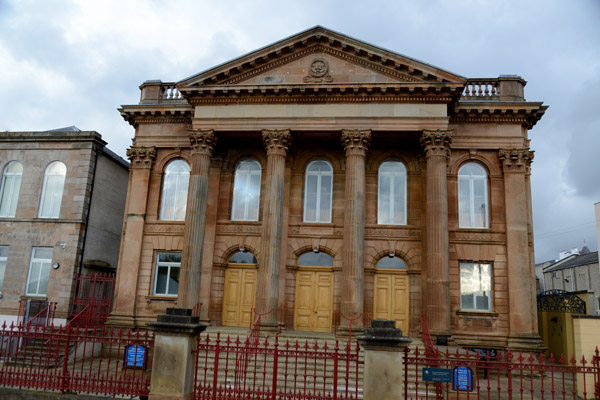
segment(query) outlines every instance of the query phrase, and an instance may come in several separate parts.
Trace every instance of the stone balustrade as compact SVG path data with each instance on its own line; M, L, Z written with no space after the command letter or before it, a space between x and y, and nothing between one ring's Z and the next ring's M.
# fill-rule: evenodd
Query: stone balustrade
M499 97L498 84L498 78L483 78L481 79L469 79L466 84L461 99L466 100L480 100L488 98L492 99Z
M182 96L175 83L162 83L161 88L161 98L163 101L167 100L178 100L182 99Z

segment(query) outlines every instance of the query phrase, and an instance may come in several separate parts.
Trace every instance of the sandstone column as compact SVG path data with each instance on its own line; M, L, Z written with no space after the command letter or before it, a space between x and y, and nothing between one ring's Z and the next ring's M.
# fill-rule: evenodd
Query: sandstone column
M364 239L365 217L365 173L366 155L371 139L371 130L342 130L342 142L346 155L345 198L344 228L343 239L343 252L341 313L346 317L351 319L363 314L364 279ZM358 318L352 322L352 329L362 330L362 319ZM349 328L349 321L341 317L340 322L341 329Z
M133 146L127 150L127 156L130 161L130 167L129 186L127 198L125 232L121 245L113 311L109 317L108 324L115 326L135 326L138 278L147 200L152 162L156 154L155 147Z
M185 221L185 227L180 280L178 302L178 306L182 308L193 308L198 301L200 289L202 257L203 252L208 192L209 170L211 159L217 140L212 130L189 130L189 138L192 148L191 152L192 160Z
M447 175L447 160L449 156L453 130L438 130L434 131L424 130L421 139L421 144L424 148L426 157L427 183L426 198L426 253L427 277L425 305L425 313L430 331L434 336L450 336L449 278L449 247L448 224Z
M506 227L509 305L509 318L510 330L508 346L512 349L531 349L540 346L540 339L536 332L537 322L534 318L536 314L536 299L531 283L534 269L530 262L528 230L528 191L526 175L529 171L530 165L533 159L533 152L528 149L501 149L498 154L503 166L505 193Z
M262 226L259 267L256 298L256 311L262 314L271 312L261 318L261 326L276 328L278 323L278 309L279 275L281 260L283 210L285 162L292 138L289 130L263 130L262 136L267 152L266 182L263 205Z

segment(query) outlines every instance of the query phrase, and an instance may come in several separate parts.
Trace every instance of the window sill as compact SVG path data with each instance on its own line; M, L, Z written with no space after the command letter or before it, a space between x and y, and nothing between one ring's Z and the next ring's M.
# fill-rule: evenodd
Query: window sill
M487 227L486 228L480 227L473 228L467 227L461 227L459 226L457 230L463 231L482 232L491 232L491 228Z
M18 299L23 300L37 300L48 301L48 299L47 295L39 295L25 294L27 295L23 295Z
M479 311L469 310L467 311L463 310L460 310L456 311L456 314L460 316L473 316L486 317L490 317L495 318L499 316L499 312Z
M174 302L177 301L178 297L179 296L170 296L156 295L152 295L150 296L146 296L146 299L148 303L152 302L153 301L170 301Z

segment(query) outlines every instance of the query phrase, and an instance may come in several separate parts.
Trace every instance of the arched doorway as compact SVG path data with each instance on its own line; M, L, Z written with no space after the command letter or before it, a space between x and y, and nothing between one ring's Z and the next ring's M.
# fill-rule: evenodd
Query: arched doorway
M409 325L409 282L406 264L402 259L393 255L390 255L379 260L376 266L376 272L374 278L374 319L392 320L396 321L396 328L402 329L404 333L408 333Z
M225 326L250 326L252 318L252 313L255 303L255 299L257 272L257 261L253 254L249 252L239 251L230 257L225 273L225 283L223 300L222 323Z
M298 260L298 270L296 274L295 308L294 329L298 330L320 332L330 332L332 328L333 312L333 293L334 289L333 264L333 258L325 253L319 252L309 252L301 255Z

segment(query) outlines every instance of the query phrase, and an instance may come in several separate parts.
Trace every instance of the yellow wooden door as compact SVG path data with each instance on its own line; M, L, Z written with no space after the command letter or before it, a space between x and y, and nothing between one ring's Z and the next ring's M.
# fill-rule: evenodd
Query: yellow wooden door
M408 276L405 274L396 274L376 273L374 285L374 318L379 319L392 320L396 321L396 328L402 329L405 335L408 333L409 325L409 291Z
M255 269L228 267L225 273L225 283L223 303L223 315L222 320L224 326L250 326L252 317L252 310L255 304L256 281L257 273Z
M332 327L333 303L333 273L329 271L301 271L297 271L296 280L295 313L294 324L294 330L301 330L321 332L330 332Z

